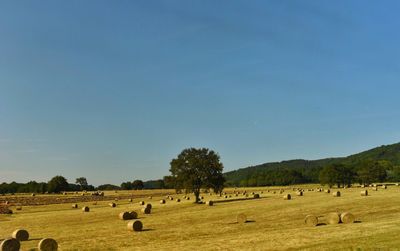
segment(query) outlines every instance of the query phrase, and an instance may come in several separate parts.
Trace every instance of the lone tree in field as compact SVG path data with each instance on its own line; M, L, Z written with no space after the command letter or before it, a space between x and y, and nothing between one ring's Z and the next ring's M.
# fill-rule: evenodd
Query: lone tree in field
M220 161L219 155L213 151L206 148L202 148L198 149L194 148L190 148L182 151L177 157L178 158L172 160L170 164L171 168L170 169L171 175L175 182L174 183L177 188L182 188L186 190L186 192L193 192L196 199L196 203L199 202L200 189L203 188L209 189L210 188L217 189L220 193L223 188L223 184L225 180L222 175L223 165Z
M69 185L66 179L62 176L54 176L48 183L48 192L53 193L59 193L62 191L67 191L69 187Z

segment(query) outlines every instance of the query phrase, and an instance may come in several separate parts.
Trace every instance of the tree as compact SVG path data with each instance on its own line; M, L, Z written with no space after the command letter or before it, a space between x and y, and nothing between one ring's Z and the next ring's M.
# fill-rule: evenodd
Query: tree
M87 188L88 187L88 183L86 178L84 177L78 177L80 178L76 178L76 182L75 183L81 187L81 190L83 190Z
M143 181L141 180L134 180L132 183L132 188L136 190L142 190L144 187Z
M358 168L357 175L358 173L359 182L366 185L370 184L373 182L382 182L386 179L387 175L387 174L386 170L391 168L391 163L387 161L382 161L366 160L358 164Z
M202 148L198 149L194 148L189 148L183 150L177 157L170 162L170 169L171 175L175 181L175 186L179 188L184 188L188 192L194 192L197 204L199 201L200 189L203 188L207 189L212 188L222 192L224 179L222 176L223 165L220 161L219 155L213 151L206 148Z
M126 190L131 190L133 188L132 183L133 182L128 182L130 181L121 183L121 189Z
M326 185L332 186L336 184L338 187L345 186L345 185L350 186L353 182L355 175L351 168L343 164L333 164L326 166L320 171L320 176L319 174L321 184L328 184Z
M69 186L67 180L62 176L54 176L48 183L48 192L53 193L58 193L62 191L67 191Z

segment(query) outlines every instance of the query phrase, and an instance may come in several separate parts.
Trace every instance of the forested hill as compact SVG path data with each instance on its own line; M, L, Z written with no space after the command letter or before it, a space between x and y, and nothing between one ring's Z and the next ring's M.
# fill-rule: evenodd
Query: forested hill
M400 165L400 143L382 146L356 154L341 158L329 158L317 160L304 160L302 159L268 163L263 164L240 169L228 172L224 174L228 185L233 186L255 186L278 185L283 185L305 183L319 183L319 173L322 168L328 165L336 163L342 163L351 166L355 169L357 168L357 164L365 160L385 160L389 161L395 166Z

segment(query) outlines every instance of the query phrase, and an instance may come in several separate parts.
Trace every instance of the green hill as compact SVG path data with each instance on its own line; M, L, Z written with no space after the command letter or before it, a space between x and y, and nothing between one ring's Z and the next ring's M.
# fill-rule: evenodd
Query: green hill
M342 163L356 168L357 164L358 163L364 160L385 160L389 161L394 165L400 165L400 143L397 144L385 145L379 147L346 157L338 158L330 158L315 160L305 160L301 159L278 162L266 163L260 165L252 166L228 172L224 174L228 185L233 186L255 186L278 185L284 185L304 183L317 183L320 171L324 166L335 163Z

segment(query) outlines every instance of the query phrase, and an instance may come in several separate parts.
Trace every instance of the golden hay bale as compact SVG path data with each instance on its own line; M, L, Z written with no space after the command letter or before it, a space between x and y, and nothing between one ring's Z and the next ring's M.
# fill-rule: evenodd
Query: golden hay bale
M180 202L181 201L178 197L176 200L176 202Z
M175 199L172 197L168 198L172 201Z
M291 200L291 195L289 194L287 194L283 196L284 200Z
M139 220L134 220L136 221L132 221L127 224L127 226L128 230L133 231L141 231L143 229L143 225L141 221Z
M145 214L150 214L151 212L151 208L144 207L140 210Z
M13 238L8 238L4 240L3 240L0 245L0 250L3 251L19 251L20 249L20 243L17 239Z
M330 224L336 224L340 223L340 217L339 213L335 212L332 212L328 214L326 218L327 219L327 223Z
M27 231L23 229L19 229L15 230L12 234L12 237L18 240L19 241L25 241L29 240L29 235L28 231Z
M303 192L301 191L297 191L296 194L298 196L303 196Z
M378 191L378 187L373 187L372 190L374 191Z
M21 206L17 206L16 209L18 211L22 210L22 207Z
M241 223L242 224L247 222L247 216L245 214L241 213L237 215L237 223Z
M337 191L333 192L333 197L340 197L341 195L340 191Z
M119 214L119 218L122 220L128 220L132 219L131 216L132 215L128 212L122 212Z
M186 197L186 200L190 200L190 197Z
M383 190L384 189L387 189L387 186L386 185L382 185Z
M308 226L317 226L318 222L318 218L316 216L312 215L307 215L305 218L305 224Z
M260 198L260 195L259 194L255 194L254 193L253 198L257 199L255 198Z
M44 238L39 242L38 247L39 251L57 251L58 249L58 242L51 238Z
M133 202L133 199L131 198L127 201L129 202Z
M200 196L200 199L203 200L205 198L202 196Z
M72 204L72 208L76 208L74 209L78 208L78 204Z
M206 205L211 206L213 206L214 202L211 200L209 201L208 202L207 200Z
M145 202L144 201L140 201L139 204L140 205L145 205Z
M89 212L90 210L91 209L87 206L86 206L82 208L82 211L85 212Z
M149 196L148 199L152 199L152 196Z
M32 193L31 195L32 197L36 196L35 193Z
M361 184L361 188L365 188L365 187L364 183L362 186Z
M361 192L361 196L368 196L368 190L364 190L362 191Z
M109 206L114 208L115 206L116 208L116 203L112 202L108 204L110 205Z
M226 196L225 194L224 198L228 198L227 194Z
M143 207L147 208L152 209L152 204L148 203Z
M345 212L340 215L341 222L346 224L351 223L352 223L356 220L355 219L354 215L348 212Z
M326 193L330 193L330 189L325 189L324 192Z
M131 219L137 219L138 217L138 213L135 211L130 211L129 213L131 217Z
M167 202L163 199L161 199L160 202L160 204L165 204Z

